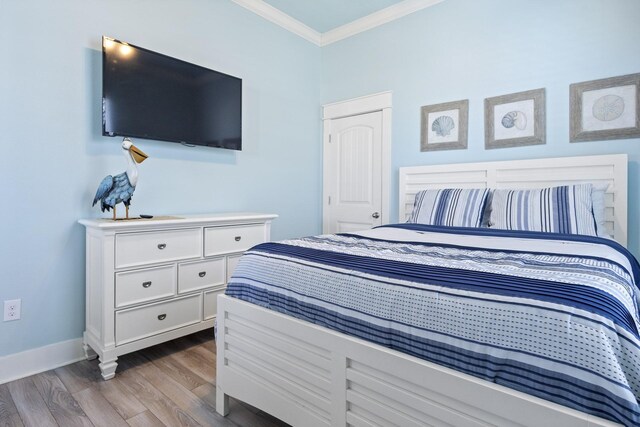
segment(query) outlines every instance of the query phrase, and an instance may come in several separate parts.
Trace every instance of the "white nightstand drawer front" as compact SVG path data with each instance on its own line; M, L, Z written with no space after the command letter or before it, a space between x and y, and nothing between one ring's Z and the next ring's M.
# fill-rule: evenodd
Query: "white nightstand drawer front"
M265 229L264 225L253 225L229 227L211 227L205 229L205 256L215 255L233 252L241 252L265 241Z
M233 255L227 257L227 270L226 283L229 283L229 281L242 255Z
M164 231L122 234L116 235L116 268L120 268L185 259L201 257L202 251L202 233L200 228L194 229L172 230Z
M116 345L120 345L137 340L200 322L202 318L202 294L175 299L168 301L116 312Z
M217 299L218 295L224 294L225 289L221 289L217 290L205 291L204 296L203 320L208 320L216 317L217 313Z
M117 309L125 306L147 302L163 298L170 297L176 294L176 269L174 265L146 269L116 273L115 286L116 290L115 295L115 305Z
M178 289L179 293L183 293L202 289L215 286L224 286L225 282L225 258L221 258L190 263L183 263L179 265L178 282Z

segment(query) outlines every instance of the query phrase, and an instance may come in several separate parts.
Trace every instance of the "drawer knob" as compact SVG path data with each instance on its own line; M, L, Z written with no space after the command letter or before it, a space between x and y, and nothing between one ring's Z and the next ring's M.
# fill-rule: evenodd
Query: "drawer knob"
M147 282L143 282L142 285L145 288L149 288L152 284L152 282L150 281L145 281Z
M201 278L206 276L206 271L203 271L198 273Z
M158 315L158 320L162 321L163 320L165 319L167 315L165 314L160 314L162 315Z
M166 246L166 243L162 243L157 245L158 249L162 250L166 248L167 244Z
M235 239L236 242L239 242L241 240L241 236L236 236Z

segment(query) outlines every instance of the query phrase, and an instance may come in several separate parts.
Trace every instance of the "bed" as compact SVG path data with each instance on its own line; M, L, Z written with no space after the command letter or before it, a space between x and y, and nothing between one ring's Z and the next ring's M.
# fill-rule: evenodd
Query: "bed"
M243 400L295 426L335 425L543 425L582 426L637 425L640 418L636 396L640 395L636 277L640 272L636 260L622 247L626 242L626 155L613 155L473 164L400 168L400 219L407 218L417 192L427 188L484 188L542 187L587 181L608 183L605 199L607 228L616 240L525 232L399 224L351 234L317 236L261 245L247 252L239 263L225 295L218 298L217 411L224 415L228 410L228 395Z

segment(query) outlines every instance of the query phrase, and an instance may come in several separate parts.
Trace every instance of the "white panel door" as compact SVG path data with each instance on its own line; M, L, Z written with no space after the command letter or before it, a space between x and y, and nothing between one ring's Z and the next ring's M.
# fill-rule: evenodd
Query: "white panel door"
M331 233L357 231L367 229L382 224L382 111L329 120L329 137L326 141L324 165L324 182L327 198L324 202L324 233Z

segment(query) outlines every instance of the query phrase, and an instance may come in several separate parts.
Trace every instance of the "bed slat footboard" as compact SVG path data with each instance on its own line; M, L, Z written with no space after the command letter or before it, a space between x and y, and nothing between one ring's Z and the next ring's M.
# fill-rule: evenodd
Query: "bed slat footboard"
M324 328L221 294L218 299L217 368L217 411L224 416L228 411L228 395L244 401L294 426L423 426L427 425L476 426L502 425L515 426L617 426L617 424L442 367L429 362Z

